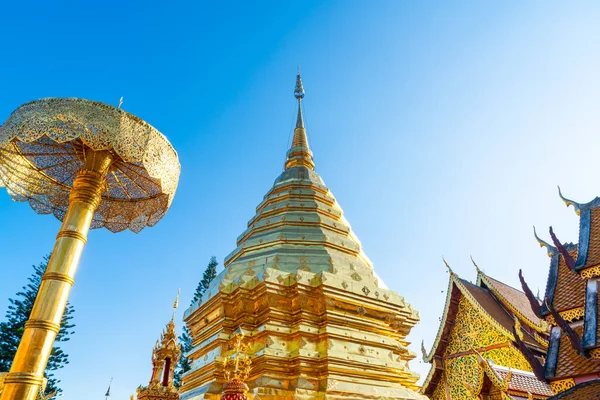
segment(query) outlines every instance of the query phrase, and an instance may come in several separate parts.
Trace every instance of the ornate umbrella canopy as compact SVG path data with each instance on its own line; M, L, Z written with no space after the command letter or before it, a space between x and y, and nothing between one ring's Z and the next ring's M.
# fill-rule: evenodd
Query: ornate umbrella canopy
M153 226L164 216L172 201L177 187L180 169L177 153L161 133L143 120L116 107L93 101L75 98L47 98L26 103L13 112L0 129L0 186L5 186L14 201L27 201L35 211L41 214L53 214L62 221L68 208L70 191L76 174L83 167L87 150L108 150L115 156L107 177L100 204L94 213L91 228L105 227L113 232L129 229L137 233L147 226Z

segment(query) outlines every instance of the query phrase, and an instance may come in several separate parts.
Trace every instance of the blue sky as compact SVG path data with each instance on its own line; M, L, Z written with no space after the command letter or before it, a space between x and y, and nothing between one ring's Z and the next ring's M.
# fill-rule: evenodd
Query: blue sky
M294 75L300 63L306 89L305 118L317 169L339 201L380 277L421 312L421 322L409 336L416 353L423 338L427 347L433 343L444 302L448 276L441 260L442 254L463 278L475 279L470 254L489 275L518 286L517 270L522 267L531 287L544 289L549 261L532 237L532 224L545 238L550 224L564 241L576 241L578 218L558 198L556 184L572 199L586 203L600 193L597 177L600 122L600 6L597 2L511 1L466 2L350 1L322 2L33 2L4 4L0 25L3 60L0 64L0 122L24 101L51 96L83 97L115 104L124 96L123 108L147 120L168 137L179 153L182 169L179 189L168 215L155 227L136 234L92 230L70 299L75 308L76 334L66 348L72 363L60 372L66 400L101 398L112 375L114 398L125 398L149 380L151 348L168 319L177 289L183 290L178 322L211 255L223 261L282 167L295 118ZM37 216L26 204L12 203L6 193L0 193L0 269L0 311L24 284L34 264L51 250L60 223L52 216ZM415 359L411 366L424 375L429 368Z

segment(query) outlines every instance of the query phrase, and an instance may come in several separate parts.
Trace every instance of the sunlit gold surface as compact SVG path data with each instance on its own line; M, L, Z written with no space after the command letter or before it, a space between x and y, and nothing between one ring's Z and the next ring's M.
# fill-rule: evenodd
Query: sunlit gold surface
M94 152L90 151L83 169L78 172L73 184L69 201L69 207L58 235L54 249L41 283L31 315L25 326L25 330L12 364L10 372L6 377L2 400L23 399L31 400L36 398L43 379L43 375L56 335L60 328L60 323L69 294L94 212L100 201L107 173L114 156L108 151Z
M252 356L252 369L247 382L251 394L262 400L355 399L425 399L417 391L418 375L410 370L408 362L416 356L408 349L407 335L419 318L418 313L401 296L385 287L375 274L373 268L335 198L315 170L300 110L291 147L288 152L284 170L257 208L256 214L238 239L236 249L225 259L225 269L215 280L199 302L186 311L185 319L192 332L194 349L189 354L192 361L192 370L184 376L181 391L184 400L218 399L226 380L220 365L221 357L226 355L229 338L238 328L244 333ZM303 93L301 86L297 85L299 96Z
M554 381L549 382L550 385L554 394L557 394L565 391L575 386L575 382L573 378L568 378L566 379Z
M484 378L484 365L480 362L481 358L492 361L496 364L524 371L532 371L525 357L510 343L513 339L506 330L501 329L472 304L473 303L465 296L460 299L456 319L443 360L444 370L442 377L431 399L446 399L446 392L453 399L460 399L469 400L475 398L471 393L480 394Z
M176 189L179 173L177 155L163 135L142 120L115 107L83 99L55 99L49 98L24 104L11 114L0 130L0 185L5 187L14 201L28 201L37 213L52 213L62 221L55 246L9 374L5 378L1 400L35 400L43 380L43 375L62 317L82 251L90 228L103 227L115 232L127 229L138 232L146 226L152 226L166 213Z
M150 383L146 386L140 386L137 391L137 400L179 400L179 395L177 389L174 385L174 373L181 354L181 350L177 342L177 337L175 331L174 317L172 318L161 335L153 350L152 357L152 373ZM177 308L178 302L177 299L173 308ZM167 378L165 383L165 375Z

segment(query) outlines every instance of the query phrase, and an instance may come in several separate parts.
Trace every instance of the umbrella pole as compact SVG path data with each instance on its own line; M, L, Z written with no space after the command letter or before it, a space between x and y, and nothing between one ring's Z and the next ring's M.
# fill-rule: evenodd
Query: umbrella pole
M107 151L92 151L86 148L83 169L79 171L74 181L69 198L69 206L56 240L55 246L44 275L29 319L26 323L24 332L10 370L5 379L5 384L1 400L36 400L44 378L44 373L56 336L60 329L60 324L83 249L86 242L93 215L101 200L101 194L105 187L107 173L113 160L112 154Z

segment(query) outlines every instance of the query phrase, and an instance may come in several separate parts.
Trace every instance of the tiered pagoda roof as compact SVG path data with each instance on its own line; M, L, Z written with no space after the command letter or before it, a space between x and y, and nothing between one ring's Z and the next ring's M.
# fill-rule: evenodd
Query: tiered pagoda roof
M564 197L559 188L559 194L567 206L573 206L579 218L579 240L577 244L562 243L550 228L553 246L539 239L540 244L547 248L550 262L545 301L539 313L552 325L548 355L545 367L545 374L554 390L558 394L555 398L591 399L600 397L586 397L588 392L599 386L600 372L600 324L598 324L598 306L600 299L598 284L600 277L600 197L586 204L580 204Z
M494 383L494 376L501 380L504 369L510 369L515 380L508 386L502 386L507 395L509 387L514 395L520 390L524 393L530 392L538 398L547 398L551 393L549 387L531 372L531 368L524 355L520 355L516 342L520 341L540 361L545 354L547 346L547 324L532 312L527 296L522 292L487 275L477 267L477 280L475 284L462 279L449 268L450 276L445 307L436 339L430 352L423 351L423 360L433 365L423 385L422 392L430 397L435 395L439 385L448 389L445 398L468 398L471 394L460 395L452 385L462 385L462 383L450 382L453 378L469 380L465 375L469 373L463 370L459 373L448 371L448 361L479 356L485 363L481 364L489 382L490 378ZM487 359L493 352L496 359L504 361L506 365L495 364ZM478 381L473 384L483 391L485 382ZM454 343L457 339L469 342L463 344L462 349ZM478 374L471 362L470 373ZM467 317L458 315L467 312L471 314ZM493 331L494 340L487 337ZM519 338L514 338L516 328ZM461 330L460 334L455 333L456 329ZM516 318L519 322L515 329ZM507 354L498 356L498 352ZM476 327L474 321L480 323Z

